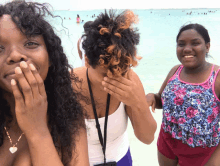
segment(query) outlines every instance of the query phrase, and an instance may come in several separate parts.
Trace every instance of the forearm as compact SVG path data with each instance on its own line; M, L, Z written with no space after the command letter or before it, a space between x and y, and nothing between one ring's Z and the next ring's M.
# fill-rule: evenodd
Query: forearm
M159 93L156 93L154 94L156 102L156 107L154 108L161 109L162 109L162 105L161 96Z
M29 138L27 138L28 143L32 161L33 166L63 166L63 165L57 151L55 147L51 136L49 132L49 131L45 133L44 136L37 136Z
M157 126L157 124L152 115L147 104L142 104L139 108L139 106L132 107L128 107L130 115L129 117L130 117L134 131L135 134L138 139L142 142L146 144L150 144L154 139L154 134L156 130Z

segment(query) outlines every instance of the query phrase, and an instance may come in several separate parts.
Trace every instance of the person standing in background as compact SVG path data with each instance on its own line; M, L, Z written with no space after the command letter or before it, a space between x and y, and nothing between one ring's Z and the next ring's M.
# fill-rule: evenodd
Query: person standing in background
M82 35L81 39L80 37L77 43L77 48L79 56L82 61L82 66L86 65L85 64L85 51L82 47L82 42L85 40L86 36L84 35ZM84 25L85 26L83 26L85 34L89 29L90 27L90 24L93 22L91 21L87 21Z
M76 23L80 23L81 21L80 17L77 13Z

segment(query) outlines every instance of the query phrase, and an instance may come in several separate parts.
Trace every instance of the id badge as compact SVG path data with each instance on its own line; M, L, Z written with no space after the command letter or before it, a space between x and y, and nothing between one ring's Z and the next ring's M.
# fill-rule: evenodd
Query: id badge
M93 166L117 166L117 163L115 162L109 162L105 164L104 163L96 165Z

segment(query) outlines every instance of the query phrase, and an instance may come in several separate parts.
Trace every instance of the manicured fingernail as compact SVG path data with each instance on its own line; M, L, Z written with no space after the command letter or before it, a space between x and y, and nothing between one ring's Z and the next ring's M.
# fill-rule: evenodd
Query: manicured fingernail
M34 71L36 69L34 65L33 64L29 64L30 68L30 69Z
M11 85L16 85L16 82L13 78L11 81Z
M27 68L27 63L23 61L19 64L24 68Z
M16 73L21 74L22 72L21 68L20 67L16 67L15 70Z

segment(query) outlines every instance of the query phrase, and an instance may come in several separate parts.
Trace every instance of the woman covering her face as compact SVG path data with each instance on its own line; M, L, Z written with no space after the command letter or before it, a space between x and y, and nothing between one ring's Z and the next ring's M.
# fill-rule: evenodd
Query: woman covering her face
M88 117L86 120L88 140L89 158L90 166L95 165L105 165L103 164L122 166L132 166L132 160L130 152L127 131L127 125L128 117L130 118L136 137L144 143L149 144L153 141L156 128L156 123L151 114L145 99L145 95L142 83L136 73L131 68L132 66L136 66L139 58L136 53L136 46L139 42L139 35L136 29L131 26L137 21L137 16L131 11L125 11L120 14L115 13L113 11L102 13L90 24L90 28L85 33L86 37L82 44L85 51L85 67L81 67L73 70L82 81L81 88L82 95L88 99L80 101L86 110ZM73 86L77 86L74 82Z

